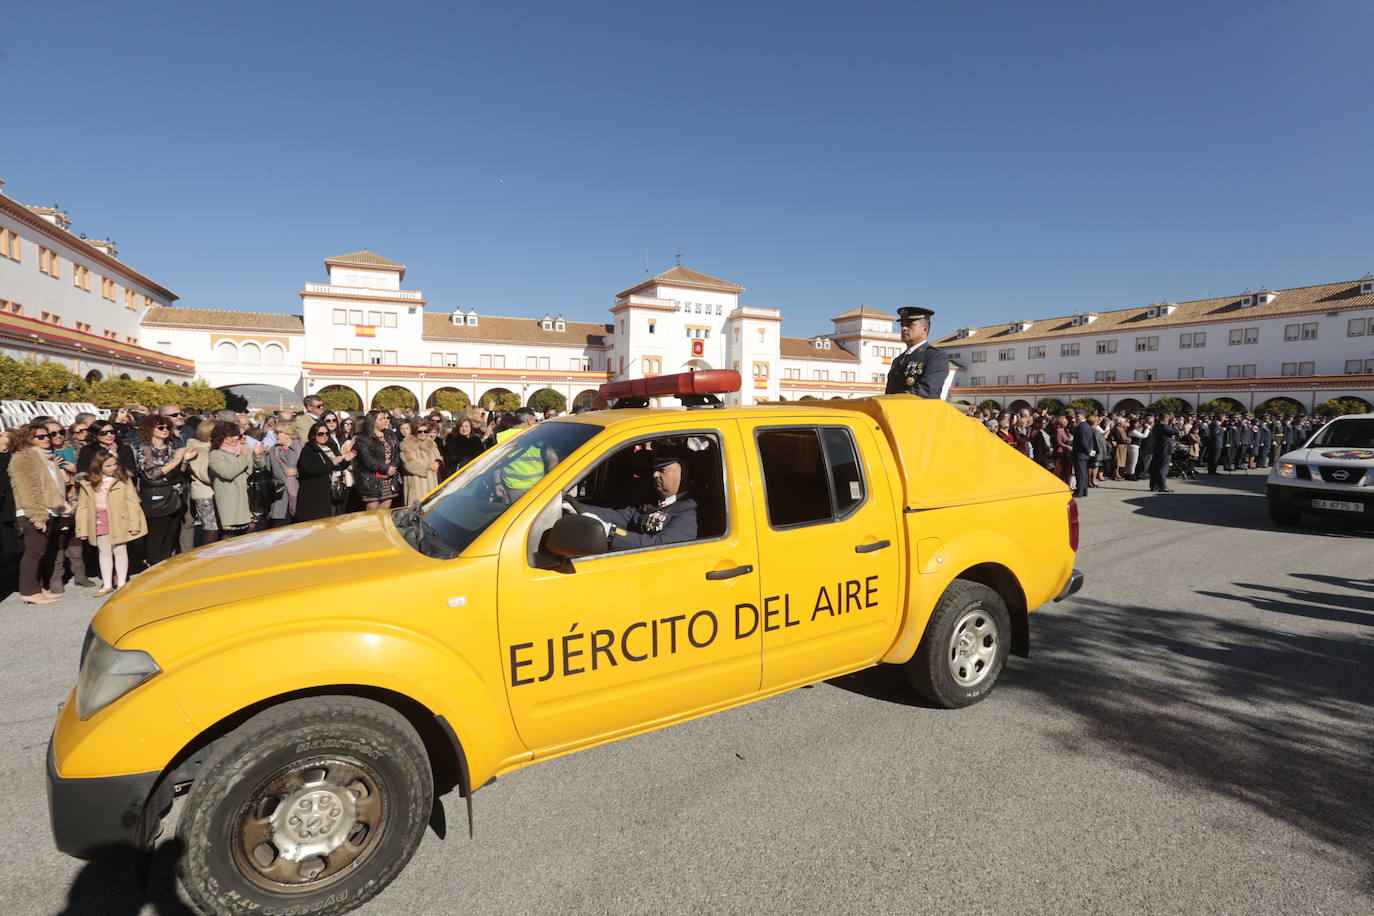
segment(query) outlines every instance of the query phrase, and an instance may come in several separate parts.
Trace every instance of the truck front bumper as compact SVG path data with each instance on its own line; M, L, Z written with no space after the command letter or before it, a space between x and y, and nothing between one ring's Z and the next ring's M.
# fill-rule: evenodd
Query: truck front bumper
M94 778L63 778L58 774L53 744L50 739L47 756L47 794L51 826L56 847L62 852L78 858L90 859L136 850L142 846L144 833L143 826L146 803L160 775L160 771Z
M1056 602L1061 601L1071 596L1079 591L1082 587L1084 583L1084 576L1081 571L1074 569L1061 591L1053 600Z

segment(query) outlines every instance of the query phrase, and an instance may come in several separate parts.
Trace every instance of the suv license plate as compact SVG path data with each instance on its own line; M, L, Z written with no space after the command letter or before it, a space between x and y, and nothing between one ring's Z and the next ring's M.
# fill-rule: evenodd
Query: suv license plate
M1319 509L1360 512L1364 512L1364 504L1357 502L1351 502L1321 499L1312 499L1312 508Z

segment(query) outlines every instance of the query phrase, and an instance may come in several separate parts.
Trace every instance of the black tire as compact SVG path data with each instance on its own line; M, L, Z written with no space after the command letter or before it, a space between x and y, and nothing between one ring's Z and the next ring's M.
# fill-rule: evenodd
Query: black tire
M1301 511L1285 507L1271 498L1268 502L1268 509L1271 522L1281 526L1295 526L1300 523L1302 515Z
M433 805L432 772L421 740L404 716L379 703L361 698L335 696L295 700L256 715L220 742L199 774L181 812L178 836L183 848L177 866L178 884L196 908L204 914L260 914L265 911L335 914L352 910L382 891L410 860L422 836Z
M944 708L960 708L978 702L991 691L1006 661L1011 636L1010 619L1005 603L996 591L983 584L960 579L951 583L937 603L916 652L904 666L910 683L923 697Z

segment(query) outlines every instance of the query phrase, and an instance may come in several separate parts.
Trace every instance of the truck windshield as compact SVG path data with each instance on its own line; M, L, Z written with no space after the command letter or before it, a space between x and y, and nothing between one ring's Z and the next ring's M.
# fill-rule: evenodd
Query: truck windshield
M400 510L392 516L399 530L409 543L426 554L444 557L457 556L494 520L521 498L552 468L603 430L600 426L576 422L546 421L505 439L473 461L416 507Z
M1313 448L1324 447L1374 448L1374 419L1354 419L1352 420L1336 420L1330 423L1315 436L1308 446Z

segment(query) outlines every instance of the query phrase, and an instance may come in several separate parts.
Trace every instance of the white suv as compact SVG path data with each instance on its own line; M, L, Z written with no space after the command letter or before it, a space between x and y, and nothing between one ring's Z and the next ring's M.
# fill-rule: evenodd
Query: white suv
M1271 521L1281 525L1293 525L1299 522L1303 513L1309 512L1374 520L1374 413L1343 416L1333 420L1317 433L1302 447L1284 454L1271 470L1265 484Z

